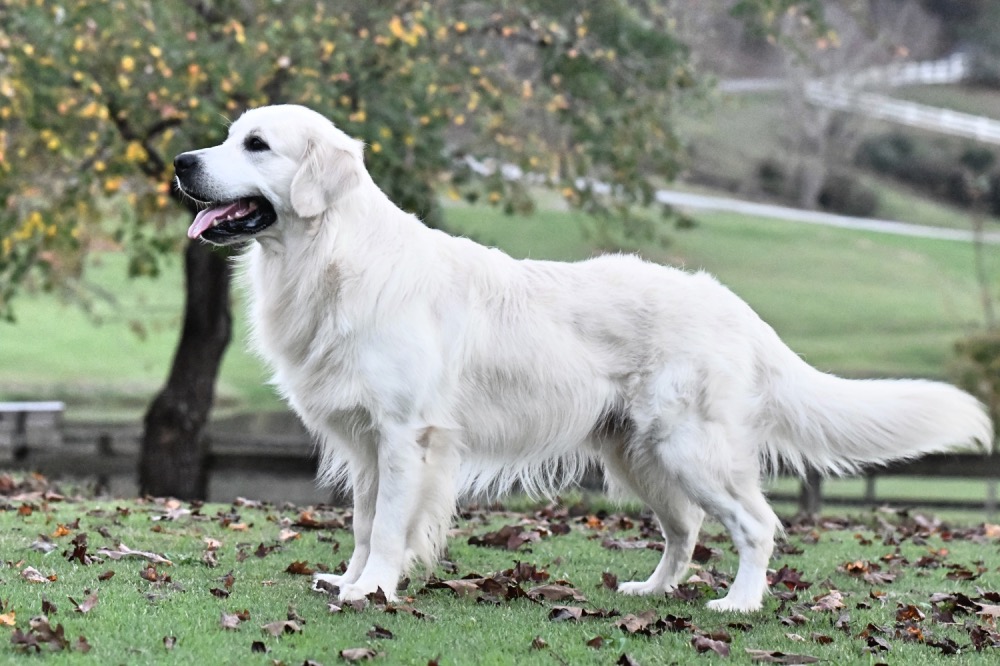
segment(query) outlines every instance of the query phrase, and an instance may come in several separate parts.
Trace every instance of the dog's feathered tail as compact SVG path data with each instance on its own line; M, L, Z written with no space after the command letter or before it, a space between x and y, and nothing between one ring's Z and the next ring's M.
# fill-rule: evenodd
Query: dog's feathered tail
M824 373L813 368L788 349L775 335L768 349L762 357L780 361L761 369L761 401L758 419L764 456L772 469L777 469L777 463L801 475L809 466L825 473L841 474L854 472L865 466L912 458L974 444L988 451L992 449L994 434L991 420L982 404L970 394L944 383L924 380L851 380Z

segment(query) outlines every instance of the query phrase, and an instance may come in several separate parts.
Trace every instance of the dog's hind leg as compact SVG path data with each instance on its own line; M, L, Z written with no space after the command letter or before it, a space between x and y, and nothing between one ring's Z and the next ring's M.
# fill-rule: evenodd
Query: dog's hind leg
M703 436L686 442L688 449L672 446L663 451L664 455L681 457L686 463L675 466L672 472L691 498L726 527L739 554L739 564L736 576L726 597L709 602L708 607L714 610L748 612L760 609L767 587L766 570L773 549L775 532L780 528L780 522L767 502L760 487L760 468L752 450L738 448L746 443L719 423L702 423L698 429Z
M668 473L657 461L629 461L619 454L605 455L606 471L618 483L626 487L648 505L655 514L665 541L663 554L652 575L645 581L621 582L617 588L621 593L632 595L647 595L668 592L675 588L688 568L705 512L690 499L680 486L670 481Z

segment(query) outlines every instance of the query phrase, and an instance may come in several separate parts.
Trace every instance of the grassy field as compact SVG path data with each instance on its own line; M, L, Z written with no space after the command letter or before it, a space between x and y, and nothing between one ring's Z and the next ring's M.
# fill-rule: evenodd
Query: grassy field
M891 375L946 376L954 342L979 326L980 315L972 272L971 247L962 243L904 238L713 213L697 213L697 228L673 232L669 247L634 248L649 258L690 269L708 269L754 306L796 350L818 367L856 376ZM182 294L179 260L169 262L159 280L131 280L125 277L123 256L105 253L96 256L86 276L92 293L108 294L108 299L96 301L90 314L47 293L27 295L17 303L18 324L0 326L0 399L60 398L69 402L69 419L136 418L165 377L176 340ZM508 217L493 209L452 206L446 214L450 230L502 247L517 257L580 259L597 251L587 235L588 221L578 214L547 209L529 217ZM233 344L225 361L219 386L219 408L228 411L271 409L281 407L266 385L262 365L245 351L245 323L240 310Z
M899 517L877 514L793 526L771 562L772 593L761 612L744 615L711 613L703 605L726 592L737 562L728 539L711 527L702 533L691 577L676 596L625 597L610 589L615 581L647 576L660 556L649 521L632 514L593 513L592 507L522 507L517 511L466 509L452 533L444 563L434 573L438 584L414 576L395 607L373 600L363 609L337 605L332 597L307 590L310 570L337 569L351 552L349 515L341 510L269 506L240 500L231 505L186 505L162 502L77 500L35 481L19 484L5 476L0 511L0 547L7 562L0 620L11 639L0 642L0 662L17 663L39 650L48 664L141 664L347 663L345 650L369 651L377 664L661 664L705 661L745 664L762 657L775 663L810 663L802 659L779 661L781 652L839 664L880 662L933 664L956 652L961 664L995 663L1000 637L994 626L1000 580L994 560L1000 526L947 526L925 516ZM470 536L492 543L491 535L503 528L521 531L514 550L469 544Z
M709 176L747 196L759 196L757 169L763 159L785 164L795 159L789 155L790 132L784 114L785 100L780 92L735 95L721 95L704 112L688 114L679 120L680 134L686 137L692 151L691 168L703 178ZM864 170L852 169L852 173L877 194L879 201L873 217L930 225L967 229L972 227L968 211L931 199L917 189L879 178ZM921 86L896 89L892 94L902 98L951 109L993 117L1000 115L1000 95L996 91L956 86ZM947 137L872 119L858 120L858 131L861 137L901 131L928 138L941 145L973 145L967 140Z

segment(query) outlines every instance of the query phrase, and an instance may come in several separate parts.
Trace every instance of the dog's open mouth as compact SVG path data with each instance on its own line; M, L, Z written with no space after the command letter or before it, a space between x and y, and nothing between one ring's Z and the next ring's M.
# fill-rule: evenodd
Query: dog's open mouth
M214 203L197 214L188 231L188 237L192 239L201 238L212 243L223 244L229 243L257 233L272 225L277 219L277 215L272 205L262 197L249 197L223 203Z

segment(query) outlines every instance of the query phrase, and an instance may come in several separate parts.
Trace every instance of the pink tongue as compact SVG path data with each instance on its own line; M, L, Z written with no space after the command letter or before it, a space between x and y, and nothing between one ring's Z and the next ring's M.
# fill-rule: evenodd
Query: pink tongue
M187 234L190 239L198 238L208 229L214 226L221 220L228 218L236 218L245 216L257 208L255 204L242 200L238 200L229 204L213 208L206 209L198 212L193 222L189 228Z

